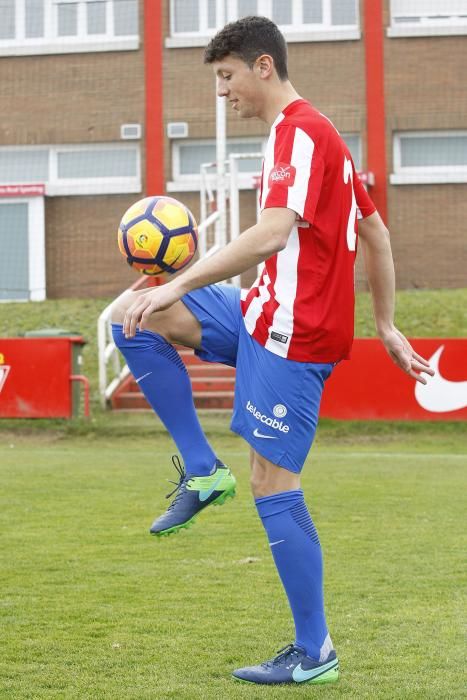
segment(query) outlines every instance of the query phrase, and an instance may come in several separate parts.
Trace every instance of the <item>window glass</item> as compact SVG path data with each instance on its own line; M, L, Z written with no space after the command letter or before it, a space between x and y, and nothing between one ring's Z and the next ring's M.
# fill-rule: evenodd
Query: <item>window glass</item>
M210 143L200 144L193 143L179 145L179 169L180 175L199 175L201 164L215 162L216 158L216 147L214 142ZM231 153L251 153L262 152L262 142L256 142L238 143L227 142L226 150L228 155ZM261 159L246 159L238 161L238 166L239 172L261 172Z
M94 150L67 151L57 152L57 173L59 179L72 179L112 177L134 177L137 173L137 157L136 150L108 149Z
M25 5L25 34L26 38L35 38L44 36L44 0L26 0Z
M137 0L114 0L114 34L117 36L133 36L138 34L138 4Z
M318 24L322 23L323 19L322 8L322 0L303 0L303 20L305 24Z
M450 136L400 137L401 159L401 167L422 167L467 166L467 135Z
M58 19L58 36L77 36L77 17L78 19L77 11L78 7L76 3L65 3L57 5Z
M199 145L195 144L184 144L179 146L179 155L180 163L179 167L180 175L188 175L199 174L201 165L207 163L215 161L216 157L216 148L214 143L212 144L203 144Z
M96 34L104 34L106 31L106 3L101 1L97 2L94 1L86 3L87 21L87 34L91 35Z
M257 15L258 13L257 0L238 0L238 18L240 18L252 15Z
M426 0L391 0L391 9L392 13L407 16L417 17L424 16L432 16L436 18L449 15L459 15L466 14L467 10L466 6L467 4L465 0L429 0L429 2Z
M212 28L210 29L216 28L216 0L208 0L208 28Z
M199 31L199 0L173 0L174 13L173 14L173 28L175 33L184 32L195 32Z
M341 135L347 146L350 152L356 169L360 170L362 166L361 161L361 148L360 135L356 133L353 134L349 133L343 133Z
M49 175L49 170L48 166L49 158L47 150L8 151L0 150L0 182L5 183L22 183L47 182Z
M334 25L356 25L356 5L355 0L331 0L331 23Z
M1 19L0 24L0 39L9 39L15 37L15 0L0 0L0 15Z
M251 141L247 143L227 143L227 156L231 153L251 153L262 152L262 146L261 142L252 143ZM257 159L243 159L238 160L238 168L239 172L249 172L256 173L261 172L261 168L262 158Z
M0 259L0 277L1 281L0 294L0 299L8 300L21 299L29 299L29 254L28 231L28 203L0 203L0 245L2 252Z
M282 0L273 0L272 5L272 19L276 24L281 25L287 25L292 24L292 3L287 3Z

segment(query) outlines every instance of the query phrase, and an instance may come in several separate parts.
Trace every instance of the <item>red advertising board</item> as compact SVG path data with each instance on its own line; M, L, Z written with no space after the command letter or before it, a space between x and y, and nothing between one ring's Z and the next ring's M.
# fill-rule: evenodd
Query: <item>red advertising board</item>
M22 338L0 338L0 417L54 417L67 418L72 415L72 343L85 344L81 337Z
M430 361L430 365L435 371L434 377L428 377L427 385L421 385L398 368L389 357L381 342L376 339L355 339L351 360L339 363L326 383L321 406L321 416L340 419L449 420L467 420L467 339L430 338L426 339L410 339L411 344L418 353Z

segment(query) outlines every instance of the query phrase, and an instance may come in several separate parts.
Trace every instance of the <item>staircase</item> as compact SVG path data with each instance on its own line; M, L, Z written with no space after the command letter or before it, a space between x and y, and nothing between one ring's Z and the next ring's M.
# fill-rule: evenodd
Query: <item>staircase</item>
M194 401L196 408L216 411L223 410L231 410L233 406L235 375L235 369L226 365L201 361L192 350L182 347L176 347L186 367L192 383ZM111 407L115 410L130 411L152 410L132 375L128 375L114 392L110 400Z

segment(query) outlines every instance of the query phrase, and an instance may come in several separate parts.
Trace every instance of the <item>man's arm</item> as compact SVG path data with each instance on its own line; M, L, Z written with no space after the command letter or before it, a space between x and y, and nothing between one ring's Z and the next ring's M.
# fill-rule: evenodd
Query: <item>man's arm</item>
M296 218L296 212L286 208L267 208L261 214L259 222L247 230L238 238L230 243L211 257L202 259L184 272L165 284L140 295L127 311L123 325L123 331L126 337L134 337L137 323L142 331L150 315L154 312L168 308L188 292L236 276L267 259L285 248Z
M405 337L394 325L395 297L395 274L388 230L377 212L359 221L358 228L360 243L363 252L368 281L371 291L376 328L378 334L390 356L399 367L419 382L426 384L426 380L420 373L434 374L426 360L415 352Z

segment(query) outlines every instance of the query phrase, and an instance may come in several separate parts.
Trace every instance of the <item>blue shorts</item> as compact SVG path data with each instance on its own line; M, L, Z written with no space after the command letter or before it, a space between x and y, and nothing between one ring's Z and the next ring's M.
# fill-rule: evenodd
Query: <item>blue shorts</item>
M240 289L227 285L210 285L183 296L182 301L198 320L202 329L201 349L194 351L202 360L221 363L236 367L234 408L231 425L232 431L242 436L254 450L275 464L296 473L301 471L315 435L324 382L330 375L334 365L330 363L313 363L299 362L283 358L267 350L249 335L245 327L240 306Z

